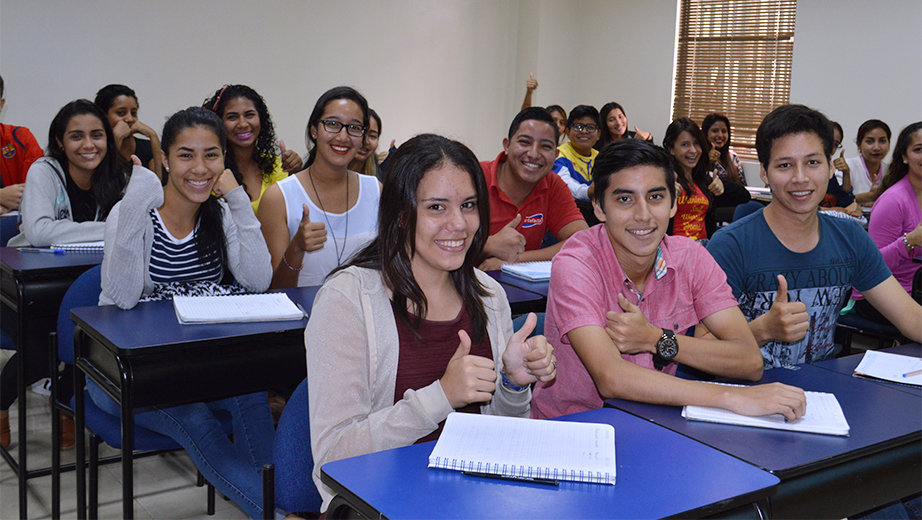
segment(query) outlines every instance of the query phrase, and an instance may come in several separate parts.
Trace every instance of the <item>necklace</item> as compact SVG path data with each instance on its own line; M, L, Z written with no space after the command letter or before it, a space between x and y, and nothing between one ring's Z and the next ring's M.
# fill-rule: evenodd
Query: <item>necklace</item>
M345 228L343 238L342 248L340 251L339 244L323 204L312 177L311 167L309 167L307 172L313 190L317 199L318 203L326 221L330 235L333 237L335 254L337 259L337 266L342 265L342 258L346 249L346 242L348 234L349 208L348 209L349 191L349 173L347 169L346 178L346 204L347 208L345 212L346 217L345 222Z

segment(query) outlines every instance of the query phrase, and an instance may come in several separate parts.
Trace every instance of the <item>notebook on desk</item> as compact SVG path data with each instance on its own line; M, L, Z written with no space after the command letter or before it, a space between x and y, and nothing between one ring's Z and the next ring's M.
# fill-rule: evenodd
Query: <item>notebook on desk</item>
M297 320L306 317L306 313L285 294L281 293L214 296L174 296L173 300L175 312L180 323L185 324L255 322L264 321Z
M449 415L439 439L429 458L429 467L446 469L514 479L546 479L609 484L615 484L616 471L615 448L615 432L613 426L605 424L553 421L454 412Z
M104 252L104 241L94 241L92 242L84 242L64 244L52 244L51 249L67 251L68 252Z
M914 357L883 352L867 350L859 364L856 368L853 375L914 386L922 386L922 373L916 373L922 370L922 359Z
M551 272L551 261L547 261L525 262L504 264L501 269L502 272L530 281L546 281L550 280Z

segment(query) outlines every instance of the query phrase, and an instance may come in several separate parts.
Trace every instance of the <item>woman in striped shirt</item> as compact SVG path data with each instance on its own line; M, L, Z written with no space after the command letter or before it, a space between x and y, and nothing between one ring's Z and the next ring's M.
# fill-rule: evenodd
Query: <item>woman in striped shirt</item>
M176 113L165 123L162 140L164 185L134 157L135 165L125 196L111 211L106 227L100 303L132 308L141 300L165 299L177 294L219 294L266 291L272 278L271 259L247 194L237 183L232 173L224 168L225 128L219 117L207 109L193 107ZM265 393L163 409L158 408L135 415L135 424L171 437L186 449L195 464L212 484L254 518L261 517L261 464L271 461L274 431ZM88 391L96 406L118 417L120 408L97 386L90 382ZM227 410L233 418L234 442L229 441L213 411Z

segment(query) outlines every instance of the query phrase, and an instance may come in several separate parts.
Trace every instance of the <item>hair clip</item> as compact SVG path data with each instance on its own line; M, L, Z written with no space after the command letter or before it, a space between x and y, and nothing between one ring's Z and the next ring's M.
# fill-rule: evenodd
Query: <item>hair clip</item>
M217 111L217 107L222 96L225 91L228 87L230 85L226 84L222 87L222 89L221 90L216 97L213 105L212 110L216 112Z

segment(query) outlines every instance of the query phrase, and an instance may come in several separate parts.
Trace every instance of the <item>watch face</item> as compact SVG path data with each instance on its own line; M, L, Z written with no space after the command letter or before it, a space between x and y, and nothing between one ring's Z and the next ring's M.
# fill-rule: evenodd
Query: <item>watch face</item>
M657 344L658 355L668 360L672 360L677 355L678 349L678 345L674 335L667 333L664 329L664 334Z

